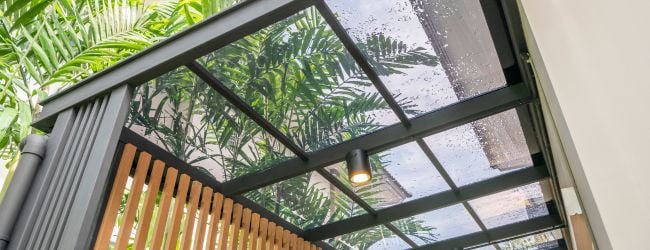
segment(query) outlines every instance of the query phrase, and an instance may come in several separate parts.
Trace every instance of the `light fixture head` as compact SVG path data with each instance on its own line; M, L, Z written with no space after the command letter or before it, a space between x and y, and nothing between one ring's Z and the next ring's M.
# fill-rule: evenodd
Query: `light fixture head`
M370 181L372 177L370 165L368 155L366 150L360 149L355 149L346 154L346 159L348 171L349 180L353 183L358 184L362 184L366 183Z

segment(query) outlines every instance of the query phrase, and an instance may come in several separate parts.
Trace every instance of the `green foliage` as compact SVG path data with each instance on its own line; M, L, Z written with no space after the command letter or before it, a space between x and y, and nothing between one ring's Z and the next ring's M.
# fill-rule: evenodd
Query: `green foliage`
M33 132L29 125L37 112L41 111L36 101L78 82L160 41L225 8L233 5L238 0L204 1L191 0L175 1L162 1L146 6L143 1L133 0L87 0L81 1L59 0L42 0L38 1L12 0L0 3L0 99L0 157L11 160L17 156L17 145L26 135Z

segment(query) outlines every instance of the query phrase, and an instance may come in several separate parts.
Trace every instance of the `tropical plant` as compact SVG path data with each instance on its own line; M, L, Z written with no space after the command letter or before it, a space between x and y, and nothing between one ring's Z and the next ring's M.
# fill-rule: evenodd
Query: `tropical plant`
M0 95L0 158L8 161L7 167L13 167L18 157L18 143L27 135L34 132L30 126L31 121L40 108L36 102L61 88L70 85L128 56L149 46L159 39L148 28L153 14L158 12L151 9L145 9L141 3L121 1L115 2L59 0L61 1L3 1L0 5L2 12L0 16L0 84L2 88Z
M40 0L36 1L16 0L0 1L0 162L7 162L5 167L12 168L11 173L19 156L18 144L27 135L35 132L30 125L32 120L39 111L38 100L48 96L128 57L175 33L188 27L200 20L236 3L239 0L226 0L204 1L195 0L179 1L160 1L145 6L145 1L131 0L87 0L81 1L59 0Z

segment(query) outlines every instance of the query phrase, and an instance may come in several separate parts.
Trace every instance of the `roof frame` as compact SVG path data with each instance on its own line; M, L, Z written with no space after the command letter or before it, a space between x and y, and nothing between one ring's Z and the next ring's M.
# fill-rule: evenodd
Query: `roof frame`
M358 65L367 76L392 110L397 116L404 127L410 127L411 123L406 115L373 68L368 62L364 55L347 32L326 3L322 0L316 0L315 6ZM232 91L223 84L206 69L195 61L185 65L197 75L228 100L233 105L243 112L295 154L303 161L308 161L310 158L305 151L300 148L290 139L259 114L255 110ZM337 178L322 168L317 168L316 171L330 183L336 187L354 202L365 210L369 215L377 215L377 211L374 209ZM399 237L412 247L418 246L410 239L389 222L383 224L392 231ZM487 229L474 210L467 202L463 202L464 206L483 232ZM455 192L457 187L449 177L445 170L440 166L439 162L431 160L437 167L442 176L446 176L445 181ZM435 159L430 150L419 138L420 147Z
M422 137L516 107L532 154L540 151L537 142L539 135L534 133L527 110L536 98L533 81L524 61L519 55L525 47L518 26L512 24L512 13L501 14L504 9L512 11L512 0L480 0L493 38L502 38L504 33L509 33L510 41L498 40L494 41L509 86L449 106L416 118L409 119L334 14L323 0L249 0L228 9L205 21L110 68L90 77L78 84L42 102L45 107L33 126L48 132L59 112L88 101L124 84L139 85L174 69L185 65L239 109L300 158L278 164L262 172L246 175L219 185L225 195L239 197L242 193L279 182L315 170L369 213L307 230L306 235L362 218L372 217L371 225L384 225L413 247L418 246L391 224L389 209L406 208L422 200L443 198L452 194L456 200L447 200L448 205L461 202L485 234L490 235L491 230L486 228L463 196L469 186L457 188L426 144L422 141ZM194 60L199 57L218 49L311 6L316 7L354 59L402 123L386 127L375 132L314 152L306 152L259 114L249 105ZM384 209L375 210L336 177L323 169L327 166L343 160L346 153L353 148L364 148L373 153L412 141L416 141L452 189L447 192L422 198ZM520 182L511 180L510 173L477 184L491 192L501 191ZM429 204L391 216L402 218L442 207L442 203ZM536 161L535 167L515 172L529 174L547 166ZM534 178L545 179L554 174L552 168L550 172L540 173ZM341 235L355 227L348 227L341 231L332 231ZM489 181L507 183L505 186L493 185ZM541 153L536 153L534 159L540 158Z

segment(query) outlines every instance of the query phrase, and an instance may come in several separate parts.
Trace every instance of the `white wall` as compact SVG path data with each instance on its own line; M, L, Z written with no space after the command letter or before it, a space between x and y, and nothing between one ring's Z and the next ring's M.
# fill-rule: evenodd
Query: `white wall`
M557 131L580 196L600 249L650 249L650 0L521 0L524 18L528 24L528 42L543 92L546 96L549 109L547 114Z

